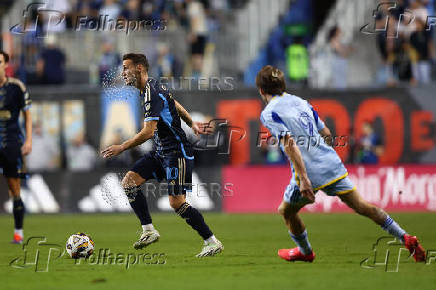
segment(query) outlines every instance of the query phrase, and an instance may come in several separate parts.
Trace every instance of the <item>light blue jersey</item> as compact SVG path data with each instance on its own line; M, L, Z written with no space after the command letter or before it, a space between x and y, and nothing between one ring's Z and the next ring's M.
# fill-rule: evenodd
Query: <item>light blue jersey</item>
M265 108L261 114L261 120L264 125L275 137L279 138L287 134L292 137L300 149L309 180L310 180L315 191L319 189L324 188L344 178L348 175L346 168L333 148L325 143L324 139L319 133L325 126L322 120L319 118L317 113L307 101L296 96L285 93L283 95L274 97ZM299 185L298 172L295 172L294 168L291 164L293 174L291 185ZM284 151L283 145L281 148Z

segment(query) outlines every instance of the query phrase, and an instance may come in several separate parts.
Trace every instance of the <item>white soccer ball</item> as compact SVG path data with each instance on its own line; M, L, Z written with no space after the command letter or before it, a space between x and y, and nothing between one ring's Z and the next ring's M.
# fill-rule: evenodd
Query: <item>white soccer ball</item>
M93 254L94 248L95 243L94 242L87 234L78 232L80 233L71 235L67 241L66 246L66 250L70 256L71 257L75 259L82 258L87 258Z

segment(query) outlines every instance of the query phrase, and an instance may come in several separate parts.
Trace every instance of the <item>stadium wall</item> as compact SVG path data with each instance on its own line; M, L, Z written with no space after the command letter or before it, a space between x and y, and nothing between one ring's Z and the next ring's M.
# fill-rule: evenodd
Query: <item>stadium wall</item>
M436 104L423 97L423 90L387 89L336 91L292 90L293 94L308 98L335 135L348 137L346 144L334 147L346 163L352 162L353 138L360 135L361 125L366 120L374 121L378 133L383 137L385 152L381 159L380 167L357 167L349 165L350 175L364 195L372 201L389 210L435 211L435 186L436 160L434 115L436 111ZM224 88L209 90L175 91L173 95L191 111L228 120L230 126L244 130L244 137L237 140L227 137L230 145L230 155L225 158L216 155L216 151L209 152L208 158L196 158L196 183L205 184L194 190L193 203L203 210L234 212L275 212L291 174L288 167L264 166L264 156L258 146L259 132L267 132L260 124L258 117L262 109L257 91L252 89L234 89L231 85ZM34 172L24 186L23 195L27 201L29 212L116 212L130 211L119 186L119 181L124 169L109 170L100 166L92 172L73 172L66 170L65 159L59 169L49 172ZM102 137L104 118L117 118L103 113L110 110L111 104L103 101L101 89L77 86L67 87L29 87L35 105L44 102L59 105L58 115L60 147L64 149L65 141L69 134L65 128L65 117L69 111L61 105L67 102L78 101L83 103L83 128L91 144L99 148ZM144 187L144 191L149 194L151 210L169 210L164 190ZM346 211L334 198L327 198L319 193L317 204L308 209L312 211ZM0 212L10 211L6 193L0 196ZM434 89L428 88L424 92L431 95ZM0 188L6 188L3 179ZM115 189L109 194L107 188Z
M330 91L308 90L292 90L293 94L304 97L310 101L331 130L334 136L345 137L347 141L343 146L337 146L336 150L344 162L353 163L353 148L354 140L360 136L363 122L368 121L374 121L376 131L382 138L386 149L381 157L380 163L385 165L401 163L436 163L436 129L434 117L436 113L436 101L423 100L422 95L407 89L397 89ZM190 112L200 112L205 115L228 120L230 126L241 128L245 133L245 137L240 140L230 140L232 148L229 161L231 165L263 164L263 156L257 145L260 132L266 132L259 122L259 115L263 107L256 90L252 89L235 89L230 86L219 90L208 90L174 91L175 98L185 105ZM85 128L86 134L93 145L99 146L103 128L102 115L104 111L111 111L107 102L103 102L101 90L97 88L91 89L87 87L76 87L50 88L30 88L31 95L36 102L40 101L63 102L70 100L82 100L84 104ZM430 87L424 91L431 95L435 88ZM117 115L108 117L116 119ZM141 122L139 118L133 122ZM120 101L115 98L113 103ZM62 109L58 113L63 114Z
M377 166L357 166L347 165L349 176L359 191L366 200L390 212L424 211L436 211L436 166L431 165ZM232 184L233 196L223 196L223 211L228 213L261 212L275 212L283 197L283 194L291 176L291 170L287 167L280 167L252 166L250 167L225 167L222 172L223 183ZM351 212L351 210L336 197L329 197L320 190L317 194L315 203L307 206L304 210L308 212Z

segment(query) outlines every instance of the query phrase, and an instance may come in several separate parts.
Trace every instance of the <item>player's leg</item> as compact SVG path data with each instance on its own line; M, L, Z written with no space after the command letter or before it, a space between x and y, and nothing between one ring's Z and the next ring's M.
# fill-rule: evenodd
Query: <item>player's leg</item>
M161 175L162 170L160 162L158 162L157 157L151 154L147 154L142 158L137 161L130 171L127 172L122 181L122 185L131 206L142 226L142 233L139 240L134 245L134 249L140 249L145 247L158 240L160 236L156 229L154 228L148 206L147 200L141 189L141 185L148 180L156 178Z
M425 251L419 243L418 239L414 236L407 234L405 230L401 228L399 224L392 219L384 210L377 207L369 203L363 199L356 189L351 191L345 194L338 195L343 202L357 213L361 215L365 216L369 218L382 227L382 229L390 234L400 240L413 255L416 261L425 261Z
M224 248L222 244L214 235L205 221L201 213L195 208L186 202L186 193L191 191L193 160L188 160L184 158L171 158L166 161L167 162L166 166L169 196L169 201L170 205L180 217L184 219L204 240L204 246L202 251L196 256L199 257L211 256L220 253Z
M14 237L12 242L20 244L23 240L23 225L25 209L24 204L21 198L21 182L20 177L22 177L24 170L24 165L19 144L15 144L4 147L0 151L0 165L3 169L3 174L6 178L7 183L8 187L8 192L13 204L14 228Z
M150 215L146 198L142 193L141 186L146 180L137 173L129 170L122 180L122 186L125 192L131 207L140 221L142 226L144 227L153 223Z
M278 250L278 255L283 259L290 261L295 261L299 260L312 262L314 260L315 256L308 238L307 230L299 214L299 212L309 201L303 198L300 193L298 188L292 180L291 183L287 188L285 192L284 199L278 209L279 214L283 217L290 236L297 246L297 248L287 249L282 249Z
M206 223L201 213L195 208L186 202L186 196L182 194L178 195L173 195L169 194L169 201L170 205L179 216L185 220L187 224L191 226L205 241L212 241L216 240L212 232Z
M20 185L21 180L18 178L7 177L6 180L7 180L9 196L12 198L13 205L14 227L14 235L13 242L21 244L23 240L23 227L24 215L25 211L24 204L21 198L20 193L21 188Z
M301 218L298 213L300 209L304 206L291 204L285 201L282 201L282 202L278 208L278 213L282 216L289 231L294 235L301 235L306 229L304 224Z

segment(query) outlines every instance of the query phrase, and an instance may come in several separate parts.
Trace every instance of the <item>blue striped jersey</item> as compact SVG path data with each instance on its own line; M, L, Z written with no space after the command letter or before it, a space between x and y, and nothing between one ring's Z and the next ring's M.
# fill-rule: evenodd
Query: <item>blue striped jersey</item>
M333 148L327 144L323 138L319 133L325 126L323 122L310 104L305 100L296 96L285 93L283 95L274 97L261 113L261 121L274 137L280 138L286 134L290 135L295 141L301 152L308 176L315 190L319 189L328 185L347 176L347 171L339 157ZM295 172L291 162L293 177L298 185L298 172ZM284 150L281 144L280 145L283 152Z

